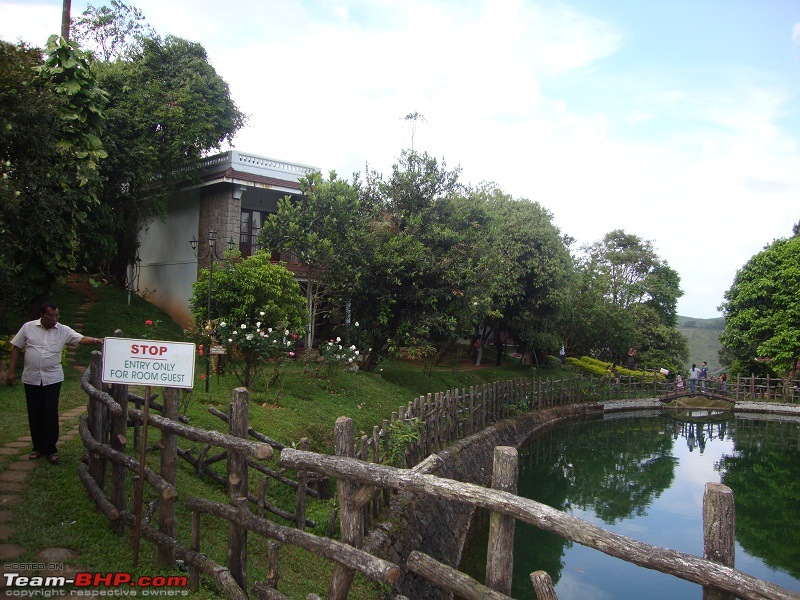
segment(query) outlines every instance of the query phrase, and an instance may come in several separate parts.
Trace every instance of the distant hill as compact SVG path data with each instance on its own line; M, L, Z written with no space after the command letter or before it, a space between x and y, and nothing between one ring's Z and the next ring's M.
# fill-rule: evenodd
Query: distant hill
M678 331L688 338L689 350L689 359L686 369L690 368L692 363L700 364L704 360L708 362L710 374L718 374L723 370L718 354L721 347L718 336L724 331L724 318L702 319L682 316L678 316Z

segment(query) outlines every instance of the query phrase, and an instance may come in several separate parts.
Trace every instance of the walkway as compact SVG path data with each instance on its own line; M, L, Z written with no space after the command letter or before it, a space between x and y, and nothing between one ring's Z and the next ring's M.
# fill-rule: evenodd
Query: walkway
M29 571L5 567L27 553L26 548L14 542L15 531L11 507L19 501L30 473L36 468L62 468L62 466L52 466L43 459L33 461L26 459L31 447L31 436L24 436L0 446L0 522L0 579L0 589L5 588L5 579L2 575L7 571L25 576L33 575L35 571ZM46 565L44 569L37 570L39 575L73 577L75 573L86 569L66 564L78 558L75 551L67 548L47 547L38 552L35 558L26 558L25 563L36 562ZM86 407L77 407L63 412L59 417L62 433L59 439L59 444L66 443L78 436L78 427L77 418L86 411ZM48 565L63 565L63 569L54 570L48 569Z
M75 573L87 569L70 565L77 557L77 553L70 548L47 547L37 552L36 557L26 557L25 562L43 564L44 569L26 570L6 567L27 553L27 549L14 541L15 531L12 508L20 499L30 473L36 468L63 468L63 465L53 466L43 459L33 461L26 459L31 450L31 439L29 435L4 444L0 448L0 590L6 587L3 575L6 571L24 576L34 575L74 577ZM85 325L85 317L88 310L98 299L95 291L85 278L71 277L68 284L88 300L79 307L70 326L78 332L82 332ZM61 433L59 440L59 445L69 442L78 436L78 417L87 411L84 405L61 412L59 419ZM82 373L86 367L75 363L75 348L67 348L67 364ZM64 566L59 569L52 569L51 566Z

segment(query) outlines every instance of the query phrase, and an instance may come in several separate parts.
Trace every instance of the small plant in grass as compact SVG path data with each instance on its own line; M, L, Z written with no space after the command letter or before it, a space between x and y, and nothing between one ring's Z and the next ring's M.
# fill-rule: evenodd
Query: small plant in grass
M280 325L275 327L269 327L260 321L253 323L247 321L236 324L223 321L218 324L216 330L218 339L225 346L231 370L243 386L249 389L255 380L260 377L270 363L272 366L272 372L267 383L268 387L276 386L282 374L284 363L295 355L294 347L299 336Z
M334 382L337 376L346 370L357 372L359 363L363 360L363 356L354 343L348 346L343 343L341 338L334 339L319 345L320 362L318 363L317 374L318 378L321 371L328 384L328 391L332 391Z
M419 440L422 428L425 423L418 416L400 421L395 421L389 425L388 446L387 458L390 465L398 467L405 467L404 462L405 452L407 448L408 444L417 442Z

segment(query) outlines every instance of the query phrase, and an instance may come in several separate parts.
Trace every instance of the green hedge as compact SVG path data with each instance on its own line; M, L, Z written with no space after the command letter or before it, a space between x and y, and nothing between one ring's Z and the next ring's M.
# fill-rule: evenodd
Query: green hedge
M567 363L574 367L582 373L603 377L610 376L610 370L612 363L585 356L578 358L567 358ZM653 381L654 376L660 381L664 381L665 377L660 373L651 371L633 370L617 365L617 371L621 377L632 377L644 381Z

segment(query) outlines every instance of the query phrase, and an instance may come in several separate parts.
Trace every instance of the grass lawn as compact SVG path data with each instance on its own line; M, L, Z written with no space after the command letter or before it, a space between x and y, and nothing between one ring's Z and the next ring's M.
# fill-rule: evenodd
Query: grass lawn
M333 428L337 416L353 417L356 429L369 433L400 406L423 394L515 377L558 376L558 367L540 372L511 358L496 368L491 352L485 367L477 368L463 357L464 349L446 363L427 372L421 362L387 361L371 373L341 373L328 391L328 382L304 372L302 360L290 364L277 389L255 384L250 394L249 417L252 428L289 446L307 436L314 451L331 452ZM60 444L62 464L56 467L41 462L30 475L20 501L12 506L15 532L10 541L28 549L18 561L38 561L36 554L45 547L69 547L79 553L73 564L98 572L131 571L134 575L181 574L174 570L167 572L157 567L155 546L142 539L138 566L134 567L128 535L112 532L107 521L94 507L78 477L77 468L84 450L79 438ZM87 313L82 334L101 337L120 329L125 337L187 341L186 333L157 308L139 298L111 288L99 287L96 291L99 299ZM327 562L289 545L280 549L279 590L293 598L303 598L312 591L324 597L333 567ZM226 431L226 424L208 412L209 405L225 412L238 381L231 375L211 376L208 394L199 376L206 371L200 362L193 392L185 398L191 426ZM189 512L182 508L181 498L194 495L225 502L225 492L208 477L197 477L189 464L180 460L177 486L179 493L177 522L179 542L189 545ZM13 388L1 387L0 396L6 417L0 421L0 446L28 434L23 387L19 384ZM219 563L225 565L226 523L203 515L201 549ZM266 539L249 534L248 584L266 578ZM87 405L87 397L80 387L80 373L72 367L65 367L67 378L61 392L61 410ZM64 324L73 325L77 308L87 299L69 288L59 288L56 297ZM309 498L308 517L318 523L313 533L325 535L335 500L319 501ZM272 480L267 487L267 501L293 512L296 491ZM350 598L382 598L386 590L357 576ZM194 596L202 599L220 596L204 577L202 591ZM87 365L92 347L79 348L77 363ZM263 476L251 468L250 490L256 490ZM199 453L202 444L182 440L179 447ZM157 444L161 432L151 426L148 444ZM150 452L147 463L158 471L158 452ZM280 469L277 455L266 464L274 470ZM145 486L145 502L153 500L156 494ZM145 323L146 319L156 322L155 336ZM131 432L128 439L128 453L133 453ZM277 523L286 524L280 517L274 517ZM223 472L223 462L215 465ZM133 392L143 395L143 388Z

